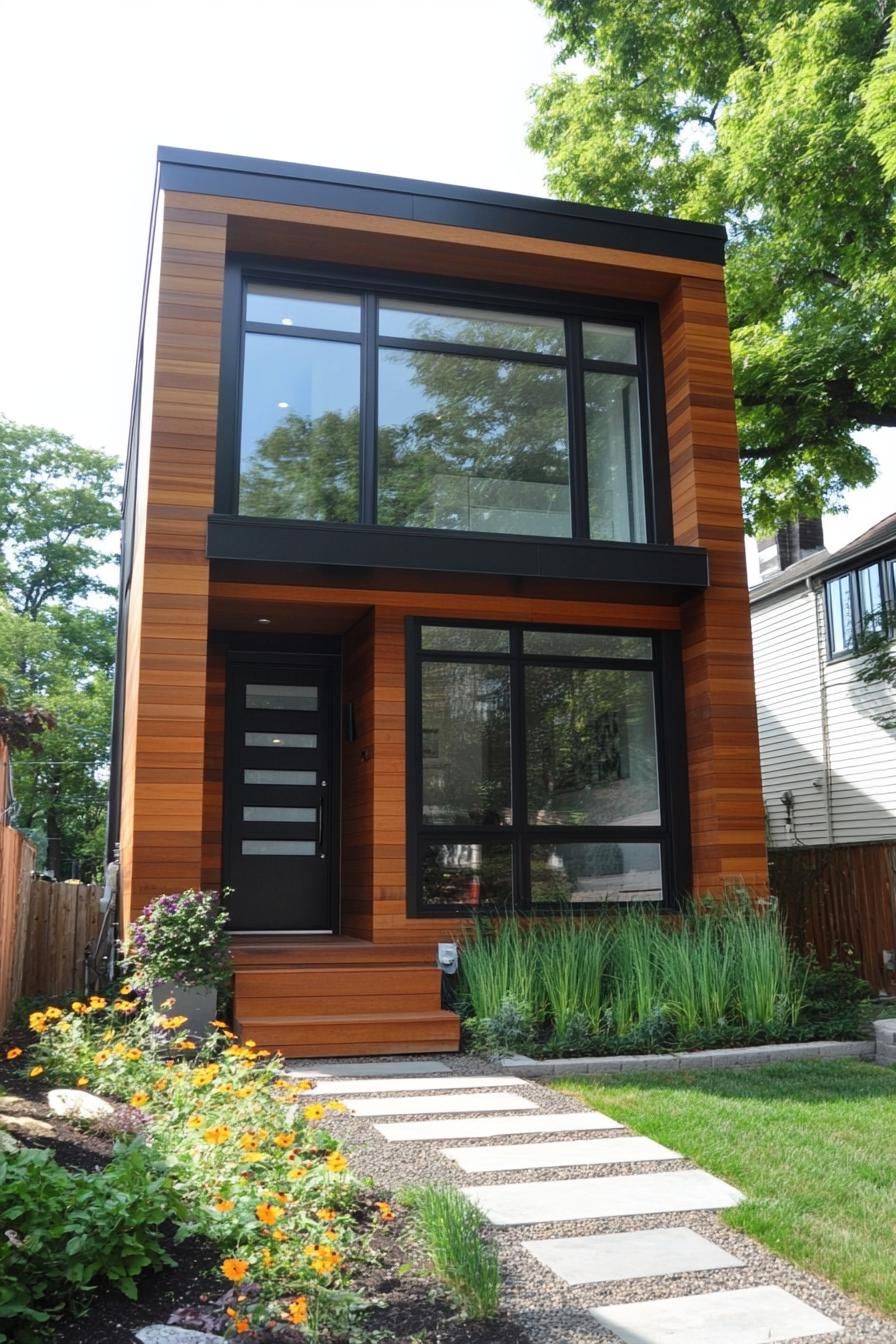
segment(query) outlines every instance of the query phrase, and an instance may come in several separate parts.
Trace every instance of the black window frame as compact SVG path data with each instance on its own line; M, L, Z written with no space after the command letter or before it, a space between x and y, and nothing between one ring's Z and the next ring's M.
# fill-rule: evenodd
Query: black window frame
M240 446L244 340L247 332L291 337L336 340L361 346L361 427L358 519L345 526L370 527L397 535L415 530L455 540L507 538L574 544L608 544L606 539L590 537L585 414L585 373L634 375L638 379L645 528L644 540L608 543L633 547L674 544L659 318L657 305L533 288L470 283L454 279L332 265L300 265L232 253L226 262L222 338L222 376L219 400L215 513L249 522L274 522L300 527L321 527L322 521L263 517L239 514ZM419 349L422 343L377 334L376 302L380 298L393 298L460 307L490 307L509 316L547 316L564 320L567 353L562 357L436 341L426 346L448 354L546 364L565 369L570 503L570 535L556 538L527 533L501 533L431 528L409 529L376 524L377 359L380 348ZM354 294L362 301L359 333L245 322L245 294L252 282ZM634 327L638 364L583 359L582 322Z
M896 639L896 556L887 554L874 559L867 559L848 570L827 576L824 580L823 591L827 661L833 662L862 656L858 643L869 616L877 613L865 612L863 608L859 575L865 570L878 568L882 601L880 612L884 630L890 639ZM832 585L848 580L851 609L851 636L849 644L844 649L835 650L833 644L833 628Z
M691 882L691 848L685 712L680 633L652 629L416 616L406 618L406 778L407 912L410 919L460 917L478 912L498 916L513 914L548 916L569 912L568 903L531 903L530 848L540 842L578 842L659 843L663 891L661 902L644 902L657 912L678 911ZM659 826L538 826L530 824L527 810L525 696L523 681L525 668L532 665L651 671L653 680L660 818ZM511 825L436 826L423 824L422 668L427 661L509 665L511 685L511 778L513 821ZM440 842L475 843L479 839L505 840L512 848L513 908L460 904L424 905L422 901L423 852L427 845ZM523 653L523 634L530 631L650 638L653 656L647 659ZM509 653L422 649L422 627L503 628L511 632ZM616 902L574 905L576 913L598 914L623 908Z

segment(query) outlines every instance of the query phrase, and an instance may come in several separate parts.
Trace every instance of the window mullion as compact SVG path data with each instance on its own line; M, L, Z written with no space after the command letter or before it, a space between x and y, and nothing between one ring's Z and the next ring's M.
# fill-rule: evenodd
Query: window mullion
M590 533L587 473L586 414L584 384L582 323L579 319L566 319L565 324L565 336L567 355L567 407L572 537L586 540Z
M377 498L377 300L374 294L366 293L362 295L361 338L361 431L359 485L360 523L370 525L376 524Z
M512 837L514 855L512 900L514 910L530 908L530 895L528 874L529 868L525 837L527 821L526 751L524 667L522 659L522 628L513 625L510 629L511 672L510 690L511 698L510 708Z

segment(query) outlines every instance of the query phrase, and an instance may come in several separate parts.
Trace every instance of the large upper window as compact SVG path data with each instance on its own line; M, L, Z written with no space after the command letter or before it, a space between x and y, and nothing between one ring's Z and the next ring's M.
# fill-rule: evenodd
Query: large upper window
M320 290L249 281L244 285L238 512L249 516L545 537L641 542L652 539L645 485L644 389L637 328L632 322L593 322L558 315L503 311L379 295Z
M887 558L828 580L825 584L826 610L829 655L833 658L856 651L858 637L863 633L884 631L896 639L896 560Z
M417 913L440 913L462 905L498 910L663 901L669 894L668 874L672 834L658 740L659 668L653 636L592 631L563 631L477 625L464 626L424 622L409 623L415 672L410 689L411 776L409 780L412 874Z

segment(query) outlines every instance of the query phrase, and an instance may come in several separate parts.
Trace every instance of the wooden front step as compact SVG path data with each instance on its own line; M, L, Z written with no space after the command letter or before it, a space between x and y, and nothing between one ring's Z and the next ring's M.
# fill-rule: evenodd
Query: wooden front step
M385 947L343 936L265 939L245 934L234 939L234 987L236 1027L240 1035L292 1058L453 1051L459 1048L460 1019L441 1008L442 973L435 963L435 944L394 944Z
M460 1022L456 1014L439 1009L434 1011L412 1012L396 1012L392 1011L298 1017L236 1017L239 1036L255 1041L258 1046L277 1050L288 1058L319 1058L333 1056L427 1053L455 1051L459 1048Z

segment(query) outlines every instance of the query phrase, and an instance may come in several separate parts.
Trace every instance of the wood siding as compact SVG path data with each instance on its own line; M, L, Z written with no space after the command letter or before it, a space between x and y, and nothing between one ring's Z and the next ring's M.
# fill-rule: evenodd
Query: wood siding
M681 608L693 858L694 891L715 891L741 881L762 892L768 884L739 476L738 448L724 286L718 280L683 278L660 307L671 471L674 533L676 543L706 547L710 562L710 589Z

